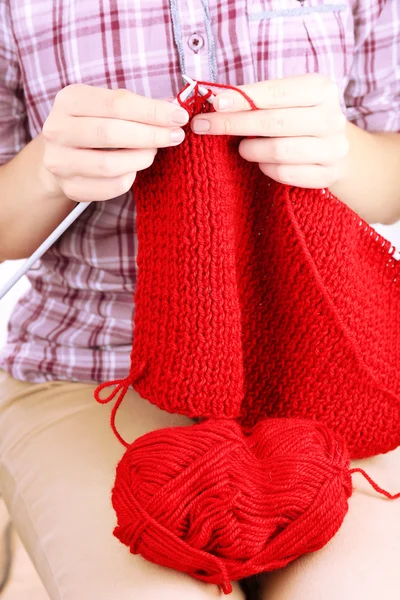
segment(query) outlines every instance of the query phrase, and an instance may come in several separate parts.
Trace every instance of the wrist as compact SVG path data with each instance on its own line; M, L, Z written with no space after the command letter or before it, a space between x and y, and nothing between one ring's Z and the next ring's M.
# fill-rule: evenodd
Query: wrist
M340 174L334 183L329 188L333 195L335 196L355 210L352 205L351 199L349 202L349 194L348 189L352 179L352 170L354 162L354 132L351 127L355 127L351 123L347 122L346 127L346 137L349 145L347 154L339 168ZM363 134L369 135L365 130Z
M400 179L398 167L398 154L400 147L400 136L396 134L387 134L368 132L348 122L346 131L349 142L349 151L345 163L342 176L330 187L330 191L369 224L380 223L389 224L395 222L400 217Z
M37 144L37 155L39 158L39 163L37 171L42 198L45 200L53 200L58 201L72 207L76 205L76 203L68 198L64 193L58 182L57 178L45 167L43 161L45 142L42 134L39 134L33 143Z

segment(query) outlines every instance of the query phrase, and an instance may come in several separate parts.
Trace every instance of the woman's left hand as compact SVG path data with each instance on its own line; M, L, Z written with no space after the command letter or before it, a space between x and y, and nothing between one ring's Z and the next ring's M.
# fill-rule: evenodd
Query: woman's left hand
M267 81L240 87L253 101L259 110L252 110L245 98L238 92L225 90L217 94L214 101L215 113L197 115L192 122L192 128L196 133L218 135L255 136L255 139L245 139L241 141L239 149L241 156L248 161L258 163L262 172L278 182L305 188L329 188L342 179L346 173L346 160L349 150L349 143L346 131L347 122L340 105L338 88L332 81L322 76L315 74L291 78Z

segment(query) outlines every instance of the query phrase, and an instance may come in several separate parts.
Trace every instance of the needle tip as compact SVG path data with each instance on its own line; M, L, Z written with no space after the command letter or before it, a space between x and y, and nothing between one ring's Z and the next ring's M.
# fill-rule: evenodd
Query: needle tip
M197 83L193 80L193 79L188 76L184 74L182 74L182 77L186 83L193 84Z

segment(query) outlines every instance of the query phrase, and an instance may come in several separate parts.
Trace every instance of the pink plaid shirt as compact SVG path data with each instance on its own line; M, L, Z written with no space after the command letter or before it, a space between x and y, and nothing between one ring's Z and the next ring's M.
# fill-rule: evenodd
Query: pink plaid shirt
M323 73L338 82L348 118L360 126L370 130L400 131L400 2L396 0L173 0L174 10L168 0L0 0L0 162L7 162L31 139L39 133L51 109L56 93L66 85L78 82L112 88L127 88L141 94L157 98L174 96L182 85L181 66L191 77L235 85L314 72ZM136 278L135 206L132 195L128 194L107 202L94 203L46 254L29 276L32 287L20 301L10 320L8 341L2 352L0 366L18 379L39 382L50 380L100 381L124 377L127 371L132 340L132 300ZM180 33L180 45L174 43L174 36Z

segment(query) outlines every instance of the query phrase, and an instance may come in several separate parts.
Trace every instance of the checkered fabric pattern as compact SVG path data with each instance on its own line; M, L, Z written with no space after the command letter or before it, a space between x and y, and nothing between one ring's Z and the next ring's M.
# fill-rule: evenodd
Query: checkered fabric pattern
M0 3L0 164L8 161L32 138L40 132L58 91L68 84L80 82L110 88L126 88L143 95L159 98L174 96L182 85L180 65L183 58L186 72L195 79L210 80L213 71L219 82L235 85L314 72L322 73L337 81L348 118L367 130L400 131L400 5L397 0L303 0L177 0L182 35L181 62L175 45L169 2L158 0L100 0L96 2L79 2L63 0L5 0ZM131 193L110 201L94 203L48 252L29 274L32 289L19 301L10 321L8 340L1 353L0 367L18 379L39 382L50 380L102 381L124 377L129 367L129 354L132 343L132 298L136 283L136 261L135 203Z

